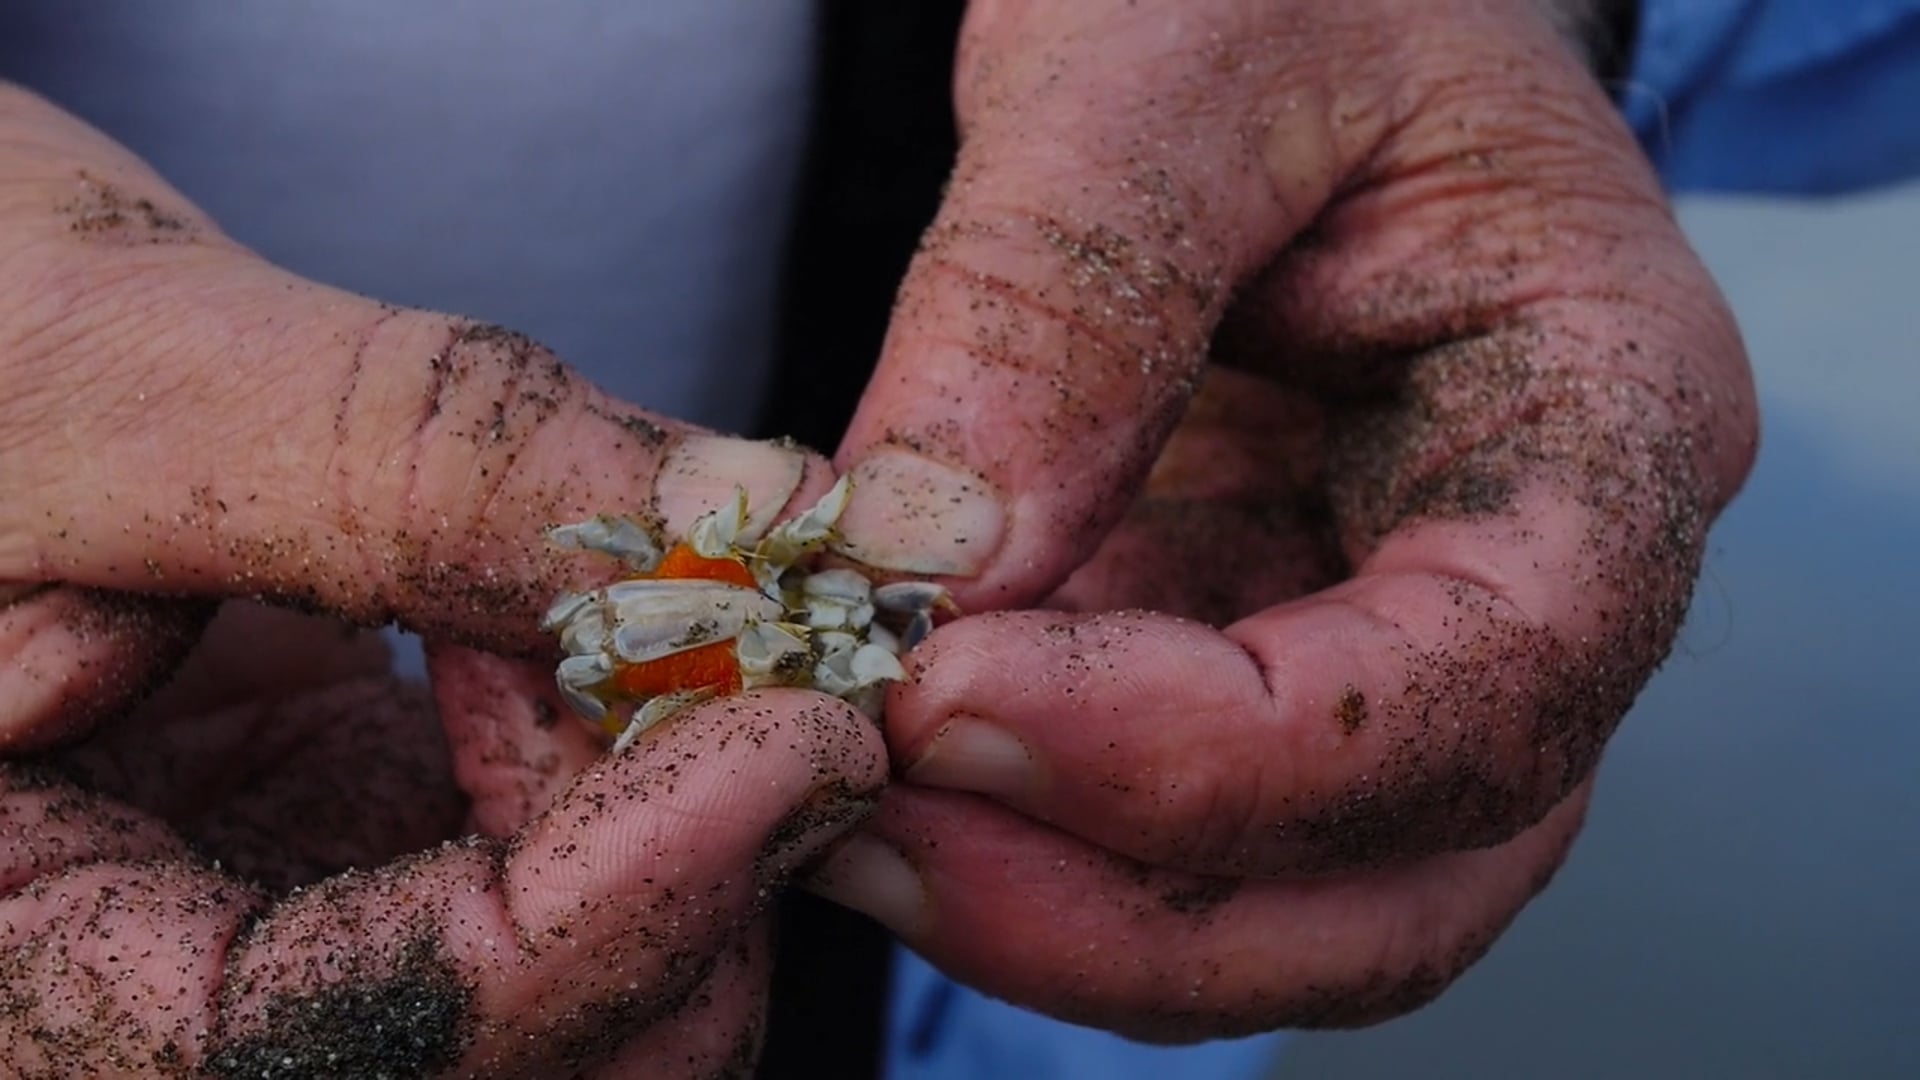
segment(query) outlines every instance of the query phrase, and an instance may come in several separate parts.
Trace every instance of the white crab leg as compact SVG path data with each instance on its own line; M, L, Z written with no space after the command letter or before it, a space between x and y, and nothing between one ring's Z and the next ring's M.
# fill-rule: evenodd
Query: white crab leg
M563 593L556 599L543 616L539 626L543 632L551 632L565 625L595 599L592 593Z
M561 630L559 637L562 648L569 656L594 655L604 653L608 642L609 632L603 607L595 605L580 608L570 616Z
M904 680L907 676L903 666L896 654L877 644L867 642L855 650L849 662L849 671L857 688L862 688L883 682Z
M699 703L714 695L710 688L667 694L652 698L636 710L623 731L615 740L612 750L617 753L627 748L640 735L681 710Z
M815 629L858 631L866 629L874 617L875 608L871 600L872 590L870 582L858 572L845 569L831 569L808 575L802 583L801 594L807 610L808 625Z
M640 572L652 571L658 564L663 553L655 536L639 522L630 518L611 515L601 515L587 521L554 527L546 532L550 542L561 548L604 553L620 559Z
M896 655L905 651L903 642L895 633L882 624L876 622L869 625L866 629L867 638L869 643Z
M778 620L784 613L782 606L756 591L720 582L700 580L645 580L619 583L604 590L613 613L612 646L619 658L630 663L641 663L714 642L736 638L749 624Z
M784 682L796 662L804 672L812 651L803 628L770 622L762 622L746 628L735 645L744 687L753 688Z
M874 604L882 610L903 614L911 614L943 608L951 608L953 604L950 591L943 586L931 582L905 581L882 585L873 589L872 595Z
M781 576L804 556L826 544L834 536L834 527L848 504L852 490L851 476L842 476L823 497L805 512L773 528L756 546L751 560L756 578L764 588L774 591Z
M713 559L726 557L732 552L748 522L749 512L747 491L736 485L732 502L699 517L688 531L688 542L695 552L703 557Z
M601 591L604 599L619 624L640 621L688 621L733 612L744 612L762 620L776 619L783 611L779 604L758 591L725 582L702 579L643 579L616 583Z
M904 615L908 617L906 624L901 630L903 648L910 649L918 645L933 630L932 612L936 609L954 609L955 605L950 593L945 587L929 582L910 581L882 585L873 591L873 600L877 609L895 615Z
M569 656L558 665L555 675L558 689L569 706L589 721L599 723L608 711L605 703L588 692L613 675L613 663L603 653L587 656Z

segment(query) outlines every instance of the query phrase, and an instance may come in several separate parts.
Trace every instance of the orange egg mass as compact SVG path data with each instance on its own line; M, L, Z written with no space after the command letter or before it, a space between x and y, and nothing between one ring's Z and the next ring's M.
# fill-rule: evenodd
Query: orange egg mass
M641 663L618 665L608 684L622 697L642 701L665 694L694 690L711 689L722 695L741 691L743 683L733 639L714 642ZM717 581L752 589L758 587L749 568L736 557L709 558L701 555L684 542L673 547L647 577L666 580L700 579Z

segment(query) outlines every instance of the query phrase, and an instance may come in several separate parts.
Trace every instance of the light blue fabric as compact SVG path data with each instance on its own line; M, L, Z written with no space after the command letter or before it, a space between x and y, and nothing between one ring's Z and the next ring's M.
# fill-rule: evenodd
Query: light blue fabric
M903 949L898 951L894 968L895 990L887 1023L888 1049L886 1080L976 1080L1024 1078L1039 1080L1253 1080L1269 1072L1286 1035L1280 1034L1182 1047L1163 1047L1138 1044L1101 1031L1053 1021L986 996L951 981L914 954Z
M1840 195L1920 176L1920 0L1644 0L1635 63L1621 94L1624 111L1669 187L1676 192L1737 192L1790 196Z

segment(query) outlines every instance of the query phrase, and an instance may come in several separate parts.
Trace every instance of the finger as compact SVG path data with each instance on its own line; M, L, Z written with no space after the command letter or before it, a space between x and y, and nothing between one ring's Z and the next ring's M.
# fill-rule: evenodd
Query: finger
M1143 866L1031 822L978 798L896 786L872 826L829 858L810 887L878 918L936 966L982 991L1061 1018L1156 1042L1185 1042L1279 1030L1361 1025L1400 1015L1430 1001L1481 956L1523 906L1547 884L1578 830L1589 793L1584 787L1535 827L1496 849L1445 855L1379 872L1280 882L1201 877Z
M223 604L185 661L156 694L102 722L86 740L50 759L86 787L168 822L206 855L240 876L279 892L354 866L374 865L451 837L461 820L465 802L452 781L445 742L422 689L391 678L389 649L379 634L352 630L332 620L236 601Z
M173 600L97 590L42 586L0 609L0 654L13 660L0 669L0 700L10 703L0 722L0 749L37 751L91 730L98 721L130 715L141 725L168 718L201 716L243 701L262 704L353 677L387 672L390 650L377 634L355 631L333 622L244 602L215 606L206 600Z
M691 1007L690 997L787 876L869 812L886 767L872 727L839 702L798 693L766 693L707 706L673 722L587 775L508 845L476 839L374 872L336 878L261 912L256 899L203 867L109 861L72 866L0 901L0 932L11 957L8 987L25 1006L0 1014L16 1059L49 1072L86 1073L112 1056L115 1072L165 1063L229 1074L262 1067L398 1074L454 1068L463 1075L554 1075L597 1064L624 1040ZM75 819L43 840L55 846L108 827Z
M430 647L426 659L461 787L471 798L470 825L486 835L508 835L544 810L572 779L604 755L605 747L596 734L567 714L546 667L457 647ZM763 1041L770 965L769 917L765 917L719 956L715 972L693 993L676 1021L627 1041L595 1075L701 1078L750 1075Z
M69 869L104 862L180 859L188 852L180 838L150 817L106 798L78 790L56 769L15 762L0 764L0 898L11 897L36 881L56 879Z
M241 600L222 602L183 662L169 674L164 684L141 702L134 715L140 723L158 723L217 712L245 703L265 705L359 678L384 677L392 673L392 648L383 634L346 625L333 619Z
M469 649L451 646L428 649L428 668L461 789L470 795L470 825L484 835L504 837L542 812L573 778L605 754L604 738L580 722L559 697L549 666L507 659Z
M744 486L758 515L775 515L795 496L812 500L831 482L819 458L786 445L719 438L607 399L539 344L511 330L438 314L394 309L289 276L237 249L151 172L71 119L15 90L0 90L0 106L46 135L41 154L22 157L0 209L20 219L17 254L0 260L9 302L0 304L0 331L9 334L7 382L23 389L0 405L0 579L68 582L96 587L254 595L320 607L370 624L394 619L425 632L523 652L546 647L533 623L558 592L606 572L605 560L568 558L541 543L544 528L609 512L650 516L674 531ZM150 218L179 224L164 243L133 243L85 225Z
M10 1067L25 1075L157 1075L192 1067L194 1044L211 1020L207 991L218 984L222 954L238 923L258 911L259 894L205 868L178 838L152 819L116 803L80 792L53 774L9 762L0 768L0 939L9 961L0 971L0 988L11 1006L0 1014Z
M278 893L356 867L375 866L455 837L466 815L466 800L454 781L445 740L425 688L383 675L356 677L283 696L186 716L154 716L148 709L105 726L92 738L54 760L84 786L165 821L230 873Z
M592 1074L611 1080L642 1078L668 1080L713 1080L753 1076L765 1038L768 987L773 958L770 937L771 917L764 917L718 955L714 972L692 993L673 1024L660 1026L620 1046L605 1067Z
M1676 629L1700 547L1682 457L1651 463L1663 480L1625 479L1630 463L1564 453L1576 440L1561 417L1561 438L1505 427L1524 455L1510 458L1499 448L1433 459L1461 472L1426 486L1428 500L1397 533L1351 546L1364 560L1360 580L1248 619L1223 640L1168 620L1126 620L1104 626L1055 620L1040 634L998 626L952 627L928 643L923 672L889 712L896 750L915 779L1003 795L1019 807L1143 858L1249 873L1389 858L1396 842L1431 850L1493 841L1526 823L1593 764L1607 735ZM1288 545L1267 526L1224 538L1189 528L1152 532L1130 520L1063 592L1090 611L1141 601L1203 618L1285 598ZM1488 501L1525 468L1556 457L1577 465L1512 496L1515 517ZM1209 445L1213 461L1239 461L1247 446L1230 440ZM1587 417L1577 425L1618 438L1628 423ZM1466 522L1461 497L1479 492ZM1662 504L1682 515L1659 520Z
M17 592L12 602L0 607L0 751L15 753L45 749L88 729L151 692L185 656L213 609L202 601L178 601L82 588L54 587Z
M950 623L912 654L913 678L890 699L886 721L895 757L913 782L991 795L1028 814L1143 861L1204 872L1263 875L1350 868L1498 843L1530 825L1588 776L1613 728L1672 643L1698 563L1702 523L1692 504L1663 519L1653 492L1600 510L1551 483L1515 489L1495 516L1427 519L1390 535L1350 581L1248 617L1222 631L1148 613L987 615Z
M1087 612L1142 609L1194 619L1221 627L1270 605L1294 599L1340 580L1348 570L1335 542L1331 512L1324 494L1324 411L1297 391L1230 369L1210 367L1180 427L1172 434L1136 501L1096 550L1045 603L1046 608Z
M1123 512L1188 400L1215 325L1234 290L1307 223L1382 122L1393 69L1379 35L1338 14L1213 3L1174 6L1101 3L1082 5L997 4L971 9L955 89L964 140L951 187L903 285L883 355L837 459L856 481L856 495L843 523L846 553L879 568L920 574L978 575L977 582L956 582L962 604L1017 605L1054 587ZM1328 86L1353 92L1335 102Z

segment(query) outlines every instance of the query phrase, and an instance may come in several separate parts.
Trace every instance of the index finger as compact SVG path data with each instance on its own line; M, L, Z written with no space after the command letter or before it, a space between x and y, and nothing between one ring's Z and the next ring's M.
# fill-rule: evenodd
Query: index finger
M9 391L0 401L0 589L48 582L99 591L260 597L520 654L546 654L552 644L536 622L557 594L599 582L598 564L542 542L546 529L608 514L636 518L672 537L745 488L754 527L763 527L791 502L803 507L833 482L819 456L789 444L729 438L612 400L539 343L507 328L429 311L399 309L289 275L230 243L201 212L131 155L45 102L0 84L0 123L23 142L0 160L0 208L9 240L0 257L0 369ZM99 649L78 648L55 619L88 604L84 595L27 598L45 653L67 652L78 668L100 660ZM139 232L135 206L171 225L160 239Z

